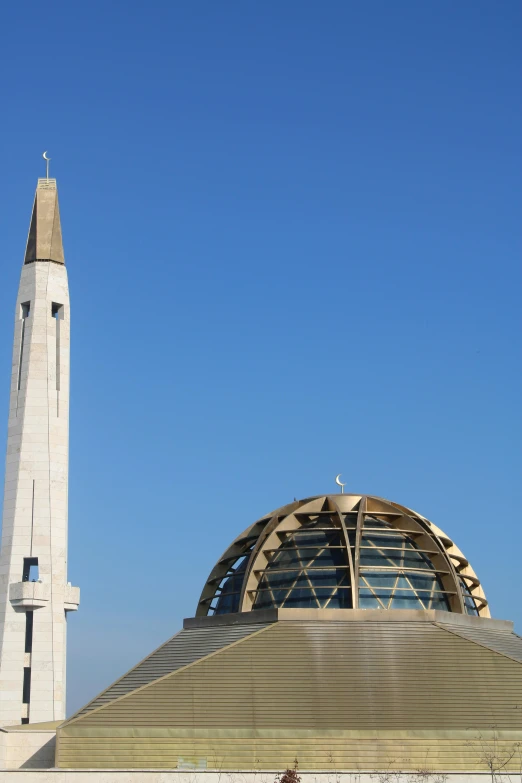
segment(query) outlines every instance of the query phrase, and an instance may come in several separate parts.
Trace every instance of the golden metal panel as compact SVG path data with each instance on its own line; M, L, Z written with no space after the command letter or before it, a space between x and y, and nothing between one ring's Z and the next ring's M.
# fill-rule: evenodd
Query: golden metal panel
M219 736L179 737L160 738L156 737L128 736L120 738L106 737L104 747L102 737L83 738L82 748L78 747L75 738L63 738L60 743L59 766L63 768L174 768L191 762L194 766L220 770L235 769L282 769L292 765L296 757L302 770L343 770L408 769L429 768L433 770L469 771L481 768L478 747L472 732L458 732L458 736L451 738L444 732L423 737L413 732L391 734L372 732L370 736L347 736L346 731L326 736L301 735L283 736L289 732L267 736L258 733L252 738L244 738L222 731ZM495 740L500 752L509 751L521 737L521 733L509 732ZM514 758L505 770L518 771L519 760Z

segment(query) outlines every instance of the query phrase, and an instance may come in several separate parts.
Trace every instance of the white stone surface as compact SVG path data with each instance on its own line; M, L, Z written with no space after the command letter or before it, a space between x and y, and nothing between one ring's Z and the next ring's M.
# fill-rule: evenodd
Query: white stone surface
M274 783L277 774L282 773L282 769L258 772L227 770L212 772L201 771L119 770L65 770L51 769L38 771L20 769L0 772L2 783ZM488 772L449 773L444 777L437 773L420 779L413 773L382 773L378 776L374 774L354 772L339 772L335 770L320 772L298 771L303 783L378 783L382 780L386 780L390 783L454 783L489 783L491 777ZM521 775L497 774L495 776L495 783L514 783Z
M30 769L48 769L54 766L54 762L56 743L56 734L55 730L31 731L0 731L0 780L3 781L7 772L1 770Z
M27 609L33 609L45 606L51 597L51 585L40 582L18 582L9 584L9 598L13 607L24 607Z
M31 723L60 720L65 717L66 612L78 608L79 590L67 585L67 506L68 486L70 309L66 268L64 264L51 261L36 261L23 266L15 311L15 321L0 564L0 726L20 724L22 717L28 716ZM31 659L30 706L23 705L24 666L27 662L25 647L26 613L33 609L33 641ZM23 560L29 557L38 557L39 582L22 584ZM60 319L52 316L53 302L62 306ZM22 305L30 302L30 314L25 319Z

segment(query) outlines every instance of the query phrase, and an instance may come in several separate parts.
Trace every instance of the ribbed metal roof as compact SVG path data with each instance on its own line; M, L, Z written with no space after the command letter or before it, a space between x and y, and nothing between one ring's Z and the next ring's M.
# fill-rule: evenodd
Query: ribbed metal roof
M522 665L488 646L429 622L286 622L276 623L184 671L178 671L115 702L114 698L124 692L116 684L108 694L112 703L96 713L80 718L82 725L159 726L240 726L339 729L479 728L522 729ZM253 632L251 628L231 627L209 629L210 633L195 629L181 635L186 653L175 660L187 662ZM146 678L137 668L131 682L122 686L134 691ZM152 659L153 680L173 664L172 658L161 671ZM491 645L499 643L496 632L482 632Z
M464 638L522 663L522 638L514 633L509 631L505 631L491 630L484 628L456 625L449 623L438 623L439 627L444 628Z
M418 770L428 757L432 769L468 771L481 768L479 737L489 737L506 754L522 737L522 664L505 654L521 641L510 632L458 626L451 627L429 621L296 621L290 619L261 626L215 626L183 632L171 642L176 646L181 637L187 656L174 654L176 661L188 662L221 644L222 649L108 704L62 725L57 732L57 766L73 768L174 768L186 763L211 769L281 769L297 758L304 769L330 769L333 763L342 770L387 768L393 762ZM197 653L192 645L201 638ZM114 685L108 696L115 698Z
M265 627L267 624L246 624L186 630L182 630L155 651L80 710L74 717L85 714L111 702L119 697L207 656L216 651L228 646Z

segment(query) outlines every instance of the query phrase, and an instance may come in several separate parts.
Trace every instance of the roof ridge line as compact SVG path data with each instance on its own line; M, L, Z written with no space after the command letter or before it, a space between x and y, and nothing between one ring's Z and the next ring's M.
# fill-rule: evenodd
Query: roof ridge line
M170 677L175 675L179 672L184 671L193 666L218 654L223 651L231 648L265 631L273 625L273 623L264 625L256 631L208 654L190 663L164 675L129 692L118 697L107 704L101 705L84 715L74 716L70 719L66 720L59 728L68 726L94 714L101 710L137 693ZM128 673L138 667L133 667ZM113 683L110 687L117 683ZM180 631L175 636L179 635Z
M133 666L117 679L91 699L88 703L84 705L69 718L63 722L68 722L73 720L78 717L80 717L79 714L91 704L106 693L113 687L119 683L128 675L144 663L156 653L176 637L180 635L183 629L181 629L175 634L160 645L136 664ZM95 710L90 711L94 712Z
M458 630L453 630L453 628L449 628L444 624L440 622L433 622L434 625L464 640L477 645L494 653L502 656L517 663L517 664L522 665L520 660L507 653L495 649L479 641L467 637L459 633ZM514 633L510 631L504 633ZM519 638L517 634L513 634Z

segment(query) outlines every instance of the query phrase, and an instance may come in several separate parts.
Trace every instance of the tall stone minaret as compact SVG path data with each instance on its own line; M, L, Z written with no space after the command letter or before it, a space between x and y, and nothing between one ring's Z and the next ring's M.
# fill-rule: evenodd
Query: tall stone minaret
M79 589L67 583L67 528L69 424L69 352L70 312L68 286L62 243L56 180L45 178L38 181L16 305L0 562L0 725L60 720L65 717L66 649L66 612L78 609Z

